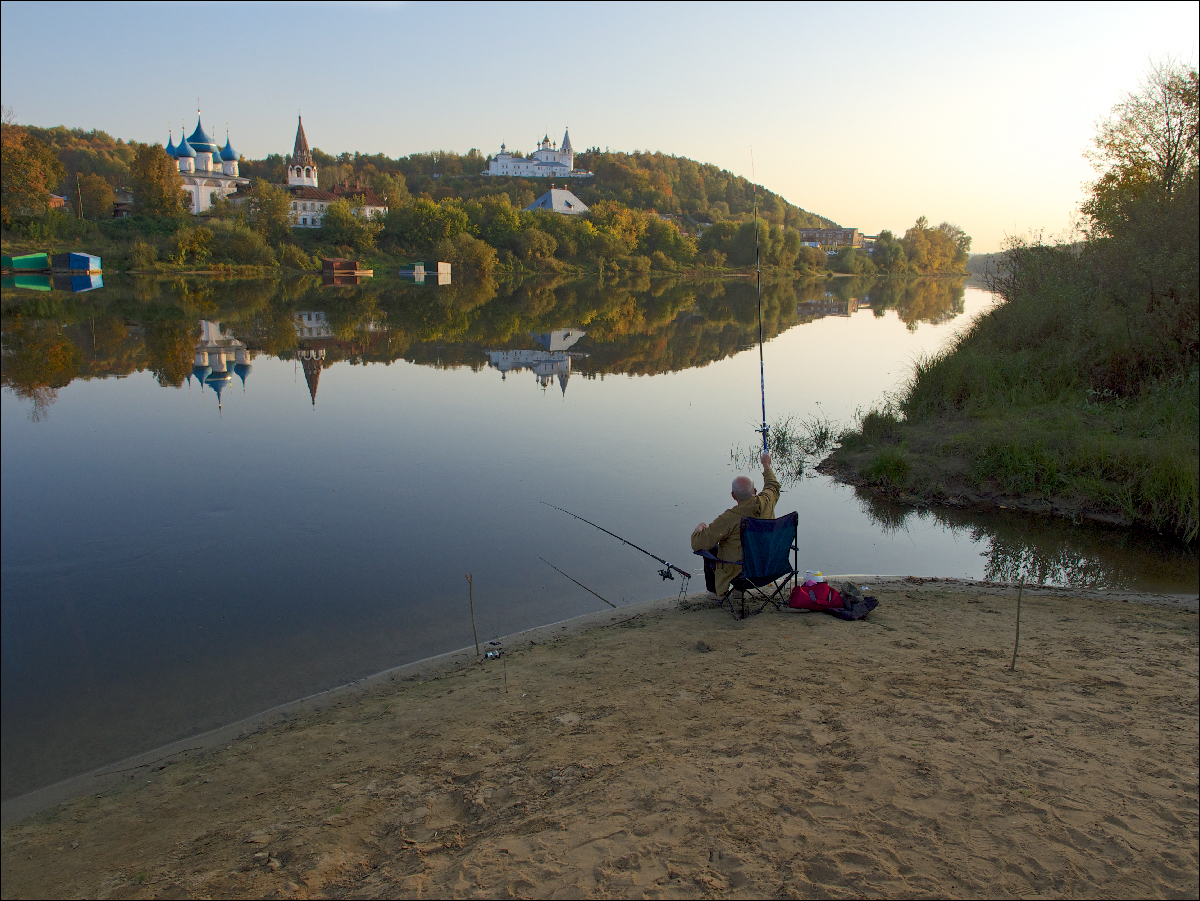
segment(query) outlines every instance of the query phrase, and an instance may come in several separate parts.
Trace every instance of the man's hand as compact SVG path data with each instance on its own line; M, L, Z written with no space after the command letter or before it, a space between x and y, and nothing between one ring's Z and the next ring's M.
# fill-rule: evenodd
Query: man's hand
M693 531L693 535L702 531L707 528L707 523L701 522Z
M767 453L763 453L760 459L764 470L770 467L772 462L771 456Z

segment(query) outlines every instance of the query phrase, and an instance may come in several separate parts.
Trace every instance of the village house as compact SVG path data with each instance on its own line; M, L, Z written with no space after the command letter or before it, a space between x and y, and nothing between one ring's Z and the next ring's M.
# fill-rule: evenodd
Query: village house
M864 236L855 228L797 228L801 241L812 246L839 246L862 247L864 243Z

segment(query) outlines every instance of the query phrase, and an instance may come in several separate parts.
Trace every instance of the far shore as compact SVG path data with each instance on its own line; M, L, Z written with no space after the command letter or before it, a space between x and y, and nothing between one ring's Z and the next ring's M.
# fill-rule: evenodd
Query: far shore
M864 622L844 622L822 614L772 610L738 622L703 593L607 611L503 639L501 656L477 662L474 647L379 674L4 804L2 897L428 897L1101 896L1195 896L1200 889L1200 684L1197 597L1025 587L1014 670L1017 587L959 580L856 576L882 603Z

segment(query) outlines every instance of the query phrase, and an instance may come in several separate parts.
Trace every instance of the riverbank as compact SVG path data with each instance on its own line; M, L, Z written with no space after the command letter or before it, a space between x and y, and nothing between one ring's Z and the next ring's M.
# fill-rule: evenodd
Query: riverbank
M1017 592L1010 586L910 579L869 582L882 604L865 622L846 623L821 614L768 613L738 623L699 595L617 611L506 642L504 655L480 664L444 661L403 672L205 751L136 768L118 785L47 810L3 832L3 897L395 896L518 896L1011 895L1188 896L1197 892L1198 622L1195 599L1044 589L1024 592L1017 670L1010 671Z

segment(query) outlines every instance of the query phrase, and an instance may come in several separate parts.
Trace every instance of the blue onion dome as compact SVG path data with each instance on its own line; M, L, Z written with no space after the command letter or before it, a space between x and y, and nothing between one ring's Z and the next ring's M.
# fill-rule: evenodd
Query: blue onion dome
M207 136L202 127L199 117L198 117L196 129L187 140L191 147L197 152L220 153L220 148Z
M169 131L169 141L165 148L166 153L172 158L176 157L176 148L173 139Z
M227 142L224 148L221 150L220 157L223 161L238 161L239 156L233 148L227 134Z
M181 138L180 144L175 147L175 156L178 158L196 158L196 151L193 149L185 138Z
M231 379L231 371L227 370L214 371L205 378L205 383L212 385L219 383L228 383Z
M202 386L206 379L212 372L211 368L206 365L205 366L193 365L192 373Z
M244 387L247 376L252 372L252 365L247 363L237 363L233 368L234 373L240 378Z

